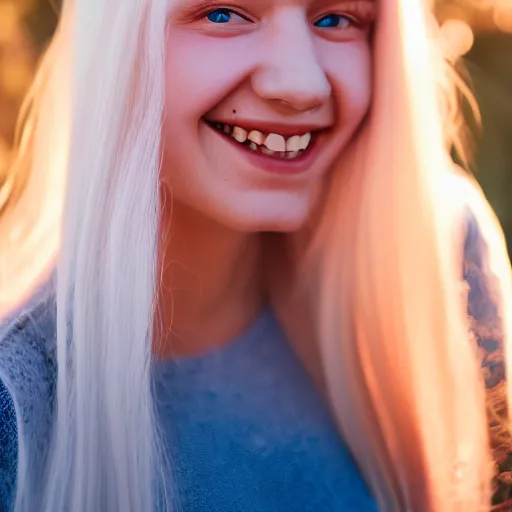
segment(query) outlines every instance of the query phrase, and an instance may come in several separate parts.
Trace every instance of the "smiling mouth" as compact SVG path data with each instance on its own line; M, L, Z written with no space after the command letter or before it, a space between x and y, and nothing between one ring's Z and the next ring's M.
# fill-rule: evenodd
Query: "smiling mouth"
M265 133L255 129L251 130L247 130L238 126L203 119L211 128L234 141L253 152L262 154L269 157L281 160L293 160L297 159L306 153L311 146L315 138L315 132L309 132L288 137L275 133Z

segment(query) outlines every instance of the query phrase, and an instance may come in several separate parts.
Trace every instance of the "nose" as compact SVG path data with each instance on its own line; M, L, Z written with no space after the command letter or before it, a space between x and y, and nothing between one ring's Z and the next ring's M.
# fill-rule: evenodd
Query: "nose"
M275 102L300 112L315 110L327 101L331 95L331 86L318 58L310 28L302 13L298 12L283 12L277 17L267 27L264 44L265 51L260 65L252 77L252 86L257 95L266 100Z

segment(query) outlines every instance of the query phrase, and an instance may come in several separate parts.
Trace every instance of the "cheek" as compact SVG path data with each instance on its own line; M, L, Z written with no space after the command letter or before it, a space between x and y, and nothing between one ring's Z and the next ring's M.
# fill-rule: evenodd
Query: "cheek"
M343 124L352 124L360 122L368 110L371 102L372 94L372 57L370 45L365 41L351 43L344 43L340 49L340 44L334 45L326 45L321 54L324 68L330 79L338 99L339 121Z
M187 114L192 118L198 119L216 105L233 89L239 84L244 75L249 76L255 51L249 37L242 40L231 38L209 38L202 34L173 28L167 39L166 66L166 106L168 112Z

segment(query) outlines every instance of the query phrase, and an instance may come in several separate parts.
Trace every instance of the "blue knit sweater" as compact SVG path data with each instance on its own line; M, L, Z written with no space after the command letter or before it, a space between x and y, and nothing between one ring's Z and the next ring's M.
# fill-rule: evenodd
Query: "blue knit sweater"
M167 446L173 461L180 508L184 512L375 512L377 508L347 448L338 434L320 397L293 353L271 311L266 309L244 335L224 347L197 358L185 358L157 363L154 369L157 409L165 430ZM480 327L500 325L497 303L490 301L498 296L493 288L494 276L489 274L487 250L474 216L468 218L465 251L464 278L470 286L469 310L478 343L488 355L483 361L488 389L492 389L504 380L502 338L493 329L493 339L480 334ZM15 410L10 395L0 381L0 511L12 512L15 492L17 443ZM510 487L500 486L495 501L510 497ZM501 466L500 471L511 471L507 466ZM24 329L18 329L18 336L24 336Z
M223 347L196 358L182 358L157 362L153 368L157 410L165 435L164 440L172 461L173 501L177 501L179 512L327 512L347 511L377 512L377 508L347 448L341 439L320 396L293 352L271 310L266 309L242 336ZM4 391L1 405L3 442L1 451L0 497L7 511L12 512L16 474L16 437L15 414L9 394ZM30 313L30 322L40 326L47 312L39 307ZM16 334L25 337L23 329Z

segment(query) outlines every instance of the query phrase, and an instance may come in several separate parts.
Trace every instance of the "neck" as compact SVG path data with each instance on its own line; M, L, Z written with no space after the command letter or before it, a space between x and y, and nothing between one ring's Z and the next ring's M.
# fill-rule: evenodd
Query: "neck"
M243 332L263 307L263 294L260 264L260 235L237 232L221 225L182 205L174 204L164 208L160 224L162 228L159 255L161 274L159 294L159 321L156 327L157 353L159 357L164 358L199 355L211 349L219 347Z

